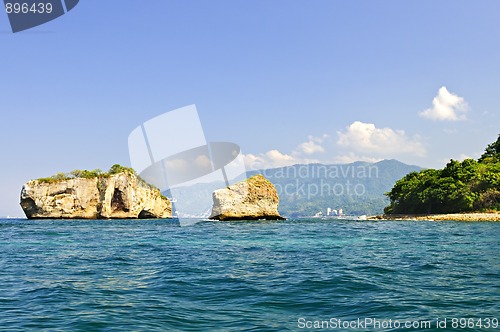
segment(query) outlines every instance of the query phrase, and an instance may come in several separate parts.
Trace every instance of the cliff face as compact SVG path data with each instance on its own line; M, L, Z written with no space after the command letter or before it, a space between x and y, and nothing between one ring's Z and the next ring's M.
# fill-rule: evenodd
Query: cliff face
M21 207L29 219L43 218L93 219L108 218L172 218L171 202L166 198L162 196L159 190L139 181L135 175L124 172L106 177L84 178L78 178L49 182L34 180L27 182L23 187L21 193Z
M253 220L257 219L278 220L284 219L278 213L279 198L274 185L263 176L259 174L248 179L225 188L214 191L213 196L213 204L212 213L209 219L222 220Z

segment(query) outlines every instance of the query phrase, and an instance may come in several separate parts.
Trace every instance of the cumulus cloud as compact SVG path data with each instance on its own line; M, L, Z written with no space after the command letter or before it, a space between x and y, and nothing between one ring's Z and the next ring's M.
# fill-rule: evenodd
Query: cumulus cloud
M371 158L381 156L388 158L405 154L410 154L420 156L424 156L426 152L424 147L417 137L409 138L403 130L394 130L390 128L377 128L374 124L357 121L346 127L345 131L337 132L338 136L337 144L342 147L348 148L352 151L367 155Z
M247 154L243 155L245 165L247 169L252 170L262 169L269 168L274 168L288 166L298 164L319 163L319 160L315 159L304 158L299 156L283 153L277 150L270 150L270 151L256 155L254 154Z
M323 163L327 164L334 163L345 164L357 161L376 162L385 159L407 157L425 157L426 151L418 136L410 137L402 130L394 130L390 128L377 128L374 124L357 121L337 133L336 149L332 151L330 146L332 142L331 137L326 134L318 137L309 136L307 140L299 145L288 154L275 149L264 153L243 155L245 167L252 170L283 167L298 164Z
M203 168L210 168L212 165L211 160L205 155L200 155L196 157L195 161L194 161L196 166Z
M280 151L276 150L272 150L265 153L265 157L273 163L277 165L283 166L294 162L295 158L293 156L282 153Z
M353 152L346 152L348 153L341 154L335 157L332 162L336 164L347 164L359 161L361 161L373 163L378 162L384 159L384 158L359 155Z
M317 137L311 136L308 137L308 141L301 144L295 149L294 154L297 155L303 154L310 155L316 153L321 153L325 151L324 147L321 145L329 136L325 134L321 137Z
M293 165L296 164L300 164L315 163L319 161L310 157L311 155L326 152L322 145L329 136L327 134L320 137L309 136L307 141L300 144L289 154L283 153L276 149L268 151L269 152L258 154L245 154L244 157L245 166L249 169L256 169L273 168Z
M166 163L166 164L169 169L176 170L182 170L186 168L187 166L186 160L182 159L175 159L173 160L168 160Z
M419 117L420 116L427 119L438 121L458 121L466 119L466 114L468 110L468 105L463 98L455 94L449 92L445 86L444 86L439 89L437 96L433 99L432 103L432 107L423 111L419 113Z
M282 153L277 150L271 150L267 152L255 155L256 154L247 154L243 155L245 165L247 169L255 170L258 169L272 168L286 166L296 164L294 157L290 155Z
M466 154L462 153L457 159L457 160L462 161L466 160L467 159L476 159Z

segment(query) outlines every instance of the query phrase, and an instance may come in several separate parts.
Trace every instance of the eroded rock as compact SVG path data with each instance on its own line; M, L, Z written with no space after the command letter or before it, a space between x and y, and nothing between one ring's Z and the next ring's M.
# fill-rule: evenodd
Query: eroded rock
M214 191L212 212L210 219L225 221L226 220L254 220L258 219L275 220L280 220L285 219L280 216L278 211L279 199L277 192L273 184L262 175L258 174L248 179L222 189Z
M90 178L77 178L60 180L49 182L38 180L29 181L23 187L21 193L21 206L28 219L47 218L80 219L135 218L172 218L172 206L170 201L156 188L145 183L129 172L122 172L113 175Z

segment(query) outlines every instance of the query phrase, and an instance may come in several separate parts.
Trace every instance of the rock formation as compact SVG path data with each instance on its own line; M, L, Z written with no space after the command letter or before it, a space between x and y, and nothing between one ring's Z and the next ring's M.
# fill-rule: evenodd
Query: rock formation
M42 179L29 181L23 187L21 193L21 206L28 219L48 218L81 219L135 218L172 218L172 206L170 201L156 188L147 184L129 171L88 178L72 178L49 181Z
M225 221L226 220L254 220L258 219L275 220L283 220L284 218L280 216L278 210L279 198L274 185L263 176L259 174L246 180L213 192L213 203L212 212L210 219Z

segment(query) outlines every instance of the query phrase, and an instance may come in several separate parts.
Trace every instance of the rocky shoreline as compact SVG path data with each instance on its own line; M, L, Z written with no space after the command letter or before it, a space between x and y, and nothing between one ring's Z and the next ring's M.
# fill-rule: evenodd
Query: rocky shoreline
M411 220L434 221L464 221L468 222L481 221L500 221L500 212L493 212L487 213L475 212L473 213L465 213L443 214L429 214L423 215L401 214L385 215L371 216L366 219L370 220Z

